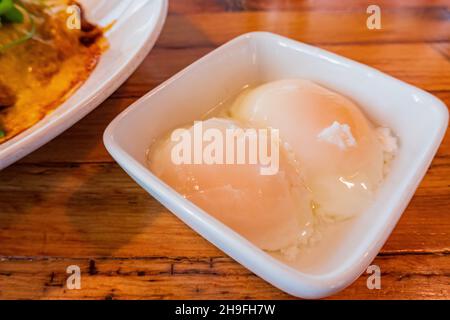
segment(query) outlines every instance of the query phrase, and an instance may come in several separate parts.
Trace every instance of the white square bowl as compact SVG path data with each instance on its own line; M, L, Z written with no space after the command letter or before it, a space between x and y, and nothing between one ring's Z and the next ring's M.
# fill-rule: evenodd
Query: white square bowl
M440 100L421 90L364 65L320 49L269 33L256 32L243 35L220 47L174 76L131 106L116 118L105 131L104 140L107 149L124 170L140 185L188 225L237 261L273 285L295 296L306 298L317 298L330 295L349 285L362 274L384 244L409 202L432 160L442 139L448 124L448 110ZM290 265L261 250L232 230L187 200L152 174L146 166L146 151L154 139L174 128L198 119L214 106L239 92L244 85L262 83L279 79L296 77L310 79L347 96L357 102L375 123L391 128L399 138L400 149L389 174L378 191L373 205L348 225L338 241L327 240L332 248L306 268ZM321 248L329 246L325 241Z

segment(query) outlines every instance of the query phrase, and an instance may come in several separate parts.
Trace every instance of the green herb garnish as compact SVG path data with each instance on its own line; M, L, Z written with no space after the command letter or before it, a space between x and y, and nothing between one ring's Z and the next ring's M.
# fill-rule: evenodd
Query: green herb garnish
M0 45L0 53L1 53L15 46L25 42L32 38L36 32L36 28L33 17L23 5L20 0L0 0L0 29L5 24L25 24L25 19L24 12L27 16L27 19L30 25L30 29L26 31L21 37L3 45Z
M0 138L4 138L6 135L5 130L4 132L1 128L0 131Z
M2 15L12 9L13 5L13 4L12 0L1 0L0 3L0 15Z
M24 21L24 16L20 10L17 7L13 0L0 0L0 22L13 23L23 23Z

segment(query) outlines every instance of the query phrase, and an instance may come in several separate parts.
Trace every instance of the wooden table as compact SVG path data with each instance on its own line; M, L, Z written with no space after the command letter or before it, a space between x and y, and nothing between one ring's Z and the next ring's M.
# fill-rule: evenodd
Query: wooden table
M187 227L132 181L107 154L102 142L102 133L109 122L120 112L145 93L183 68L233 37L249 31L268 30L321 47L372 66L435 94L450 106L450 0L375 1L382 9L382 30L367 30L366 25L368 2L323 0L308 1L228 0L171 0L170 11L166 25L156 46L132 77L102 105L72 128L41 149L0 173L0 298L51 299L55 298L142 299L206 298L211 299L288 299L293 298L268 284L235 262ZM413 299L450 299L450 138L448 133L429 171L397 227L374 262L382 268L382 290L368 290L366 286L367 274L332 299ZM82 269L81 290L69 290L66 286L68 265L78 265Z

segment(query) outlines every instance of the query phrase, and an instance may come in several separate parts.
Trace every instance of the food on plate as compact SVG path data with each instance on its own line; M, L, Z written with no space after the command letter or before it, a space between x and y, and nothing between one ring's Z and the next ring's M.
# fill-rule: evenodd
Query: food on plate
M397 139L389 128L376 127L353 101L337 93L308 80L298 79L287 79L247 88L230 103L212 117L178 129L159 139L150 148L148 154L149 167L156 176L201 208L239 233L264 250L295 254L300 246L309 244L317 239L317 225L324 223L335 223L357 216L370 206L378 187L382 182L398 147ZM269 162L260 161L267 155L273 157L277 152L277 170L264 174L262 167L267 169ZM244 162L228 162L229 151L235 157L240 147L244 147ZM277 133L275 141L265 137L262 143L257 143L265 129ZM250 162L252 150L255 154L254 161ZM229 148L228 141L234 139Z
M35 124L67 99L91 74L107 46L102 29L86 20L82 7L72 0L0 0L0 143L5 142Z

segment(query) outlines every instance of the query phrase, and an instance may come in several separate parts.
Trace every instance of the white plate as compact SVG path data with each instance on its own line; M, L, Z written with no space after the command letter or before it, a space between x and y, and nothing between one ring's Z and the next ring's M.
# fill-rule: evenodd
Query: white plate
M10 140L0 145L0 170L4 168L30 153L54 138L70 127L94 109L116 90L134 71L150 51L157 39L162 29L167 14L168 0L82 0L81 2L86 9L88 18L94 23L105 26L115 21L114 25L106 34L110 47L102 56L98 65L87 81L65 102L59 106L56 110L32 127Z
M116 118L105 131L104 140L107 149L119 164L145 189L182 220L215 245L249 269L275 286L293 295L306 298L323 297L337 292L350 284L361 275L377 254L396 224L424 175L442 139L448 124L448 112L446 106L438 99L424 91L400 81L369 67L321 49L268 33L250 33L237 38L209 54L170 79L135 103ZM296 77L310 79L346 95L358 102L368 116L376 123L392 128L400 140L400 150L392 165L391 172L378 190L374 204L349 223L344 224L339 232L325 235L318 246L305 251L295 263L284 262L259 249L230 229L184 198L150 172L146 165L146 151L153 139L176 127L198 119L215 105L238 92L244 85Z

